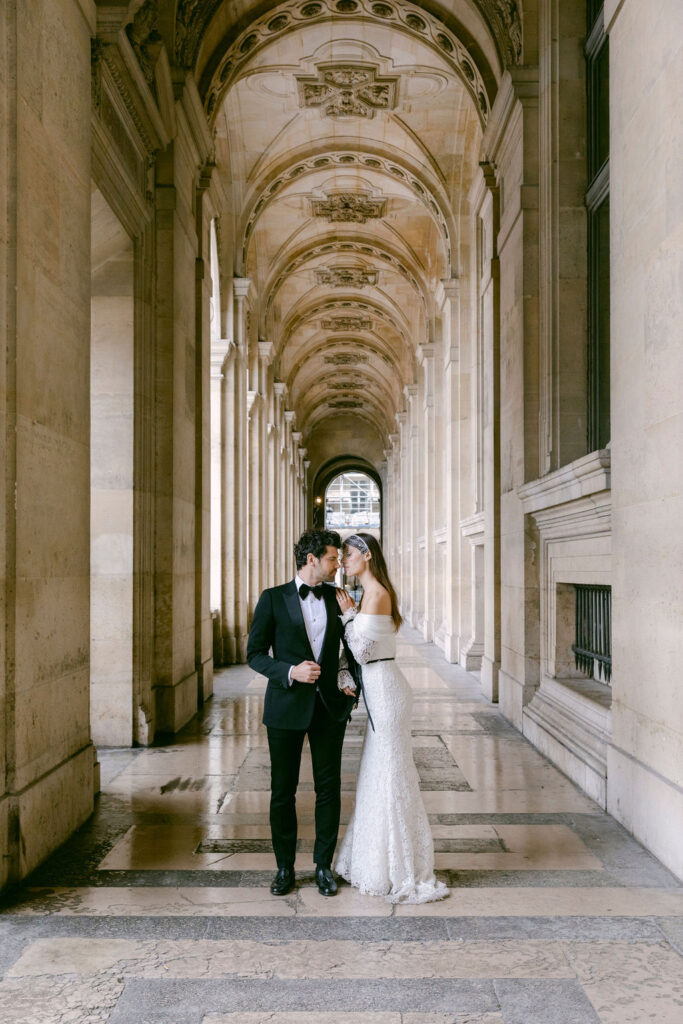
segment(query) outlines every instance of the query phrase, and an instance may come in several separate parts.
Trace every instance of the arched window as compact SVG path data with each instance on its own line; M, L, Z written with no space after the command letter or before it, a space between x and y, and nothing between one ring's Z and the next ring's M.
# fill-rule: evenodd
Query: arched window
M324 504L325 512L325 527L339 531L380 530L380 491L374 480L363 472L344 472L335 477L326 488Z

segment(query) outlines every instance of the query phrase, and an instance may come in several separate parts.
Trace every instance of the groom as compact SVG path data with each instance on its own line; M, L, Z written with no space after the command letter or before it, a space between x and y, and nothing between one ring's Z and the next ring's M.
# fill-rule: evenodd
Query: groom
M263 591L257 604L248 641L247 662L254 671L268 677L263 719L267 728L271 765L270 821L273 846L278 868L269 891L275 895L284 895L293 889L297 830L295 802L304 737L308 734L316 795L314 857L318 889L323 896L334 896L338 889L330 868L338 835L341 805L341 757L345 729L355 697L353 689L339 690L337 684L340 640L343 634L335 588L331 586L338 568L341 542L338 532L311 529L303 533L294 549L297 571L294 581Z

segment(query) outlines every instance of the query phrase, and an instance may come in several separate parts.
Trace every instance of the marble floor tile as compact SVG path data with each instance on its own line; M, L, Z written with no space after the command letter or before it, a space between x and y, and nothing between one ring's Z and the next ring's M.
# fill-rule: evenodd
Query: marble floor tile
M401 669L413 690L448 690L448 685L438 674L435 670L424 665L401 665Z
M443 814L460 814L464 813L489 814L569 813L573 812L593 814L601 814L601 810L595 803L575 789L569 787L561 792L519 789L519 790L458 792L439 791L423 793L423 800L428 813Z
M174 940L144 941L118 939L41 938L29 946L7 973L7 977L76 975L81 977L116 971L119 976L141 978L219 978L223 977L297 979L417 979L564 978L575 977L563 944L539 941L473 942L357 942L346 940L296 940L280 943L261 943L249 940Z
M203 1018L202 1024L402 1024L402 1013L384 1012L356 1013L312 1011L314 1012L298 1011L296 1012L266 1012L246 1013L240 1012L224 1014L210 1014Z
M26 916L60 915L65 916L127 917L293 917L297 912L291 902L272 896L267 887L182 887L160 886L138 887L103 887L59 888L25 894L31 898L11 910L11 914ZM321 898L316 889L314 894Z
M162 748L149 748L136 755L134 762L121 774L137 776L150 774L155 776L165 773L172 777L192 775L207 775L211 776L234 775L242 765L249 752L254 746L253 737L235 737L229 744L222 740L217 741L208 736L202 743L180 744Z
M362 1013L346 1012L297 1011L296 1013L286 1012L278 1012L210 1014L203 1018L202 1024L505 1024L502 1017L499 1013L455 1012L449 1014L435 1013L402 1013L398 1012L368 1011Z
M269 840L269 831L265 819L262 825L191 825L179 823L140 824L131 827L99 864L100 870L198 870L275 871L276 864ZM436 846L435 865L437 869L490 871L497 870L539 871L550 870L602 870L602 862L590 852L580 838L566 825L445 825L436 822L432 827ZM297 871L306 872L313 870L312 841L315 831L313 822L302 822L299 829L300 849L297 859ZM344 834L345 826L340 827L340 837Z
M123 978L99 975L84 980L74 977L52 975L44 978L32 977L28 985L24 979L7 979L0 981L0 1021L10 1024L86 1024L106 1024L124 988Z
M630 944L613 942L566 945L566 956L597 1013L602 1024L643 1024L648 1020L660 1024L679 1024L683 1018L683 958L666 944Z
M420 906L400 905L395 908L395 916L492 917L524 916L535 917L573 916L618 917L683 916L683 891L638 888L551 886L535 887L507 887L453 888L449 900Z
M237 775L223 776L197 774L172 776L169 772L156 774L138 774L132 769L128 769L111 782L106 792L125 799L132 810L139 812L156 812L164 814L184 814L219 813L228 795L236 783Z
M392 917L393 906L380 897L363 895L350 886L342 886L333 901L322 898L315 885L300 885L297 890L296 915L302 917L328 918L349 917Z
M478 792L487 791L503 792L509 790L551 790L561 793L576 791L572 785L562 773L548 762L528 744L516 739L510 739L498 736L483 735L474 737L460 736L447 737L445 741L454 759L464 774L471 787Z

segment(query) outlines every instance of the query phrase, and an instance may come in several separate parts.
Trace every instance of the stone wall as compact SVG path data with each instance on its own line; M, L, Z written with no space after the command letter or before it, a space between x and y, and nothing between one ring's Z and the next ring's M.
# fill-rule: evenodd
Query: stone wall
M614 690L612 742L608 754L608 809L674 871L683 876L683 859L680 837L683 831L683 705L679 686L683 661L683 458L683 374L681 260L683 237L683 130L681 123L683 10L677 0L664 0L653 9L631 0L619 4L611 0L604 6L610 49L612 394L614 633Z
M6 605L4 609L2 791L2 880L23 877L85 820L93 806L93 753L89 725L89 539L90 37L94 30L94 5L84 0L2 6L3 53L0 83L9 134L17 143L4 148L0 195L8 236L2 239L4 300L8 313L2 365L9 369L3 425L4 475L3 525Z

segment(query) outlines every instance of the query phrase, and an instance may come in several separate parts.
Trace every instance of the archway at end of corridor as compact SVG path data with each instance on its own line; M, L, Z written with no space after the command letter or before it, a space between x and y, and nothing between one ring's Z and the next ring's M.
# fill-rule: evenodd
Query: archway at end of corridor
M382 537L383 491L381 478L375 468L358 459L345 459L334 459L321 469L315 479L311 494L312 499L309 522L315 528L323 528L337 531L342 538L360 530L372 533L381 543Z

